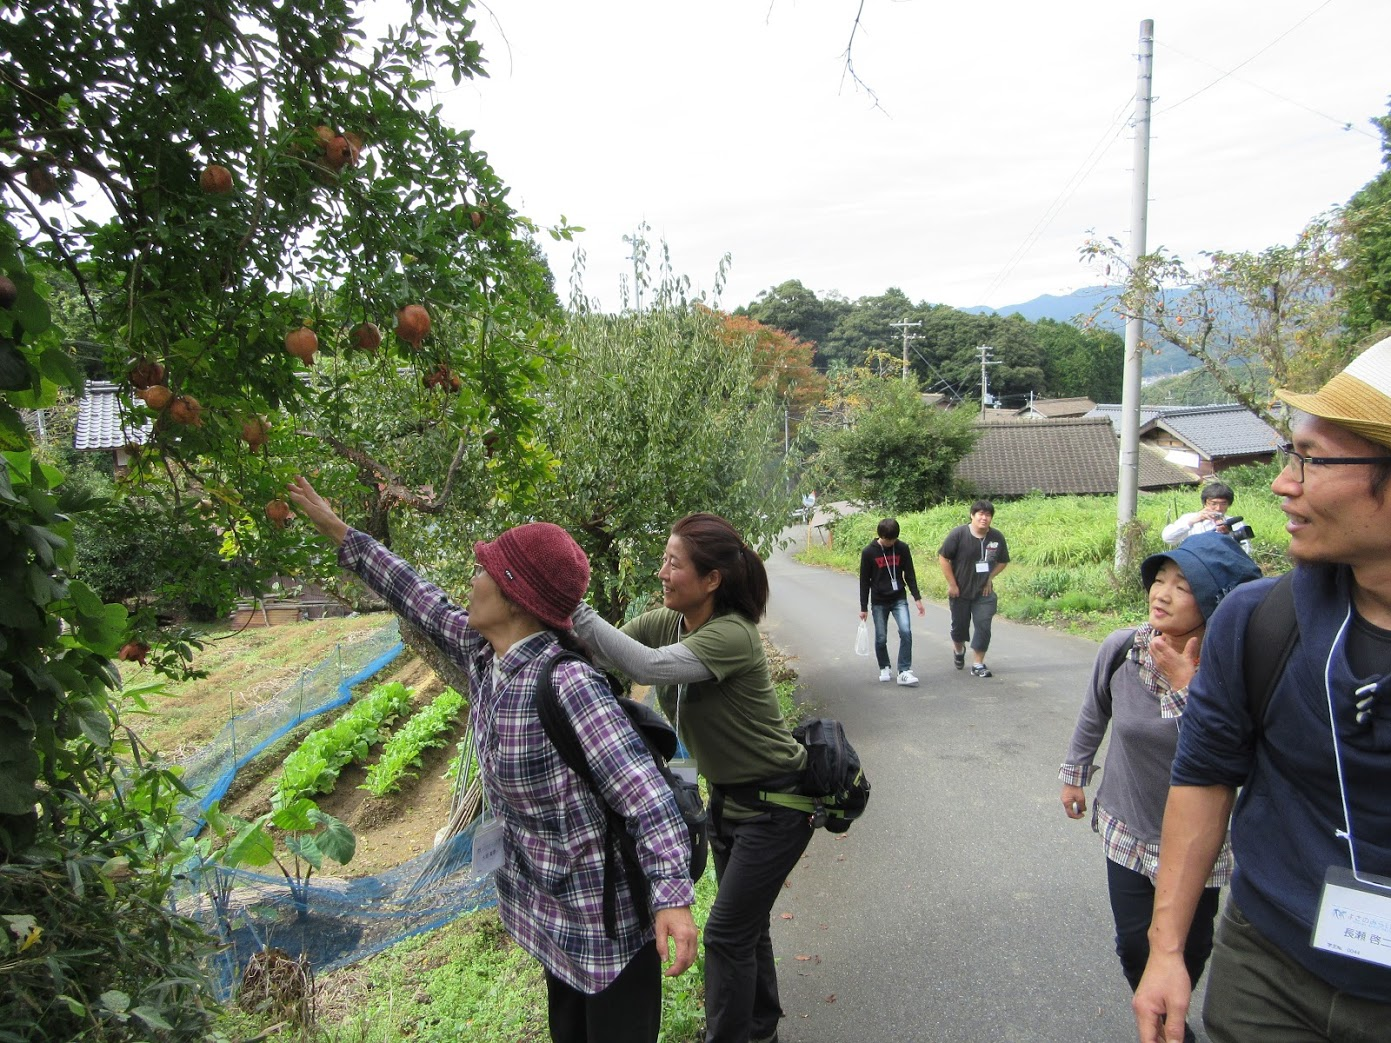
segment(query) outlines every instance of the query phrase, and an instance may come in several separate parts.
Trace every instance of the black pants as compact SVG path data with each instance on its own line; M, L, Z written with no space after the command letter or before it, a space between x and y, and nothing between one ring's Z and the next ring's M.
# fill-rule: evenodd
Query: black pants
M1149 957L1148 929L1151 923L1155 892L1154 886L1146 876L1107 859L1108 888L1116 933L1116 949L1125 976L1132 990L1137 989ZM1199 900L1185 945L1184 960L1193 988L1198 984L1213 946L1214 928L1220 893L1219 888L1205 888ZM1188 1031L1185 1038L1192 1039L1192 1033Z
M706 994L706 1043L741 1043L773 1036L782 1015L770 931L770 912L785 880L809 843L812 831L807 813L778 808L750 820L734 822L723 816L710 836L719 890L704 930Z
M599 993L585 994L557 978L547 970L545 974L548 996L549 1027L553 1043L655 1043L658 1037L661 1015L661 965L655 942L650 942L639 951L611 984Z

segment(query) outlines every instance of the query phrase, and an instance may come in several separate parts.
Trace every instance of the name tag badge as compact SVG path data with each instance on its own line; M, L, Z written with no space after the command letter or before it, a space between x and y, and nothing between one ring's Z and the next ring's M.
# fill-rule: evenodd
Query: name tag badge
M1313 947L1391 968L1391 879L1363 873L1360 881L1345 867L1333 866L1327 872L1311 943Z
M988 573L991 567L989 563L985 561L980 561L975 564L975 571L978 573Z
M497 870L502 865L504 829L501 819L494 818L479 825L474 831L472 849L472 872L475 879Z
M690 757L676 757L668 762L668 766L677 777L690 784L696 784L698 771L695 759Z

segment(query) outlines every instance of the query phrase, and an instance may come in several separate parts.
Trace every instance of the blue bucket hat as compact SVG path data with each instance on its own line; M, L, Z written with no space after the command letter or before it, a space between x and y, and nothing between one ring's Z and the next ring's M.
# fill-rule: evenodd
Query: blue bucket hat
M1242 583L1263 577L1261 570L1230 535L1213 531L1191 535L1173 549L1146 557L1140 567L1143 586L1148 592L1165 560L1172 561L1180 568L1194 596L1205 623L1225 595Z

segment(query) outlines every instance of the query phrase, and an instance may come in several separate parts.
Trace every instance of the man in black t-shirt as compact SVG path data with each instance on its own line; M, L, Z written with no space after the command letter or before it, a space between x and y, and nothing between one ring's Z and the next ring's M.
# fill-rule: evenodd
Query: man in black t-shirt
M959 670L965 667L965 643L970 638L974 661L970 671L974 677L991 678L992 673L984 661L991 640L991 624L998 605L992 581L1006 566L1010 558L1004 535L992 526L994 507L990 501L981 499L971 505L969 524L958 526L950 531L939 550L939 563L948 585L954 665Z

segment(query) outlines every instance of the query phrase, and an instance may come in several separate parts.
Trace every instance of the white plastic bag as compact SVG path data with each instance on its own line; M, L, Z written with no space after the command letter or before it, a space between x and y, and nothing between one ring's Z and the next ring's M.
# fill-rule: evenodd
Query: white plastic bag
M870 640L866 620L860 620L855 641L855 654L859 656L870 656Z

